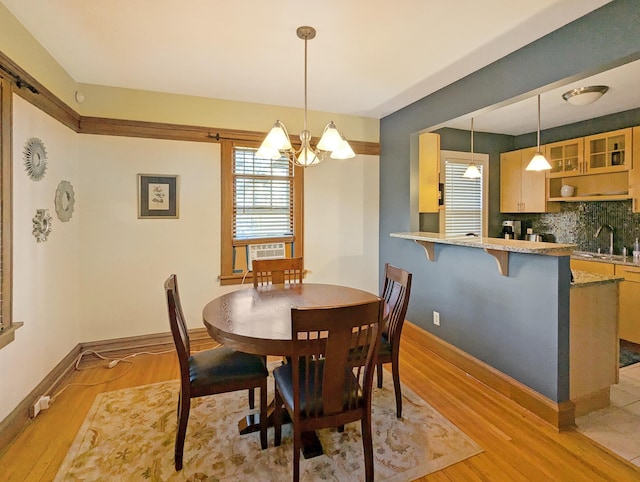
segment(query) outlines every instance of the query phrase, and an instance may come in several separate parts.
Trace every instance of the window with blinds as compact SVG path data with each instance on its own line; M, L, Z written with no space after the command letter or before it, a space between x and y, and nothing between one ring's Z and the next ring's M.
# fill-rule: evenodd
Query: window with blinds
M287 158L283 157L277 160L265 159L256 156L257 148L234 147L233 152L233 238L237 240L293 236L294 211L293 206L293 194L294 170Z
M468 165L468 161L445 160L445 194L444 198L445 214L445 233L449 236L462 236L472 233L482 236L483 204L483 189L484 165L476 163L481 174L480 178L473 179L462 177Z

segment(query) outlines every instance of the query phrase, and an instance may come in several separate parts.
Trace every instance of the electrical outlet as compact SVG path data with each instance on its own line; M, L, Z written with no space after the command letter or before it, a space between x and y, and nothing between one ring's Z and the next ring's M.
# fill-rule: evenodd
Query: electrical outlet
M42 410L49 408L50 398L49 396L41 396L35 404L31 406L30 411L31 418L35 418Z
M439 312L435 311L433 311L433 321L434 325L439 326L440 326L440 316Z

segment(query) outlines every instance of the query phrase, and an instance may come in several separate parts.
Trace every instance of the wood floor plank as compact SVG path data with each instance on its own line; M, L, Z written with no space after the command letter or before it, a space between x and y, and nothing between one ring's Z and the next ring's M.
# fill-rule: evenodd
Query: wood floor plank
M640 480L640 469L575 431L559 433L553 428L516 404L413 341L402 337L400 371L403 382L481 446L485 452L417 480L422 481L514 481L629 481ZM69 386L53 401L50 408L26 425L16 439L0 453L0 481L49 481L53 479L97 395L104 392L178 378L179 372L175 353L158 355L142 355L134 358L132 367L123 362L111 369L105 368L106 362L87 370L73 372L63 384L78 383L93 386Z

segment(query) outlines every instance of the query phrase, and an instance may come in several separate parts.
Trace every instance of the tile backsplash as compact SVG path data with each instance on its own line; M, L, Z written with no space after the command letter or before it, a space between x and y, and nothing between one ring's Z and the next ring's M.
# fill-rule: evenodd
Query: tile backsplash
M640 236L640 214L632 214L632 201L572 202L561 203L560 212L554 213L508 215L503 214L501 219L512 219L521 220L532 227L534 233L546 235L550 242L577 244L577 250L595 252L599 249L603 252L608 252L609 246L609 230L604 228L596 239L594 235L599 227L604 224L611 225L614 229L614 254L621 254L624 246L631 253L635 239Z

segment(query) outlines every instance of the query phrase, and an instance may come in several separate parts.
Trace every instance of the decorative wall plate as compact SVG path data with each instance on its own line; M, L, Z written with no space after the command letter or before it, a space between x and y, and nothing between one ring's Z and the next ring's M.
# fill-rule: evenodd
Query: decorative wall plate
M70 220L74 211L75 197L73 187L70 182L63 180L59 184L56 190L55 201L55 207L58 218L65 223Z
M45 242L47 238L51 231L52 219L49 213L49 209L38 209L33 219L33 229L32 233L36 238L38 242Z
M32 180L37 181L41 180L44 177L47 166L47 155L45 147L42 141L37 138L29 138L25 144L24 151L24 161L25 169Z

